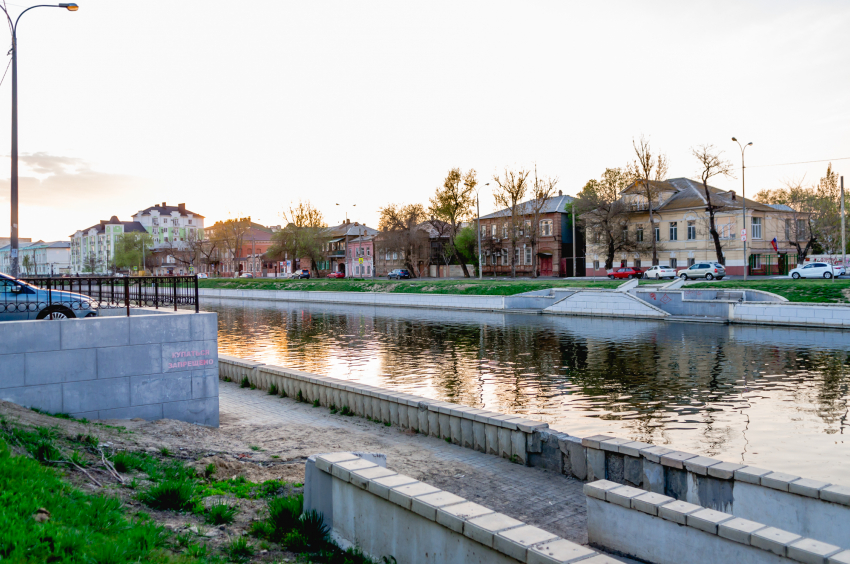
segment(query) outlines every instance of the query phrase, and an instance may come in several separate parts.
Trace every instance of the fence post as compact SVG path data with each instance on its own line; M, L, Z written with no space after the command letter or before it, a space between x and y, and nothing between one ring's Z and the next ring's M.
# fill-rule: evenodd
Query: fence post
M129 318L130 312L129 277L124 277L124 297L126 310L126 314Z
M195 308L195 313L199 313L199 297L198 278L197 273L194 277L194 286Z
M48 297L48 306L52 305L52 279L48 277L47 281Z
M159 300L158 283L158 279L154 278L153 281L154 291L154 295L155 309L158 309Z
M172 280L173 297L174 309L175 313L177 311L178 291L177 293L178 278L174 277Z

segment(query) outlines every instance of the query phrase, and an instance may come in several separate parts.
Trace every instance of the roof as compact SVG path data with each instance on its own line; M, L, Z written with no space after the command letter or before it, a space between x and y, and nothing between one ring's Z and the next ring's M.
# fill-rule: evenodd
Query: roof
M791 212L795 211L794 209L789 206L785 204L765 204L768 205L768 206L780 211L787 211Z
M676 178L663 181L649 181L653 187L662 193L671 194L653 209L657 211L696 208L704 208L707 203L705 196L705 188L701 182L686 178ZM742 203L745 199L748 209L772 212L780 209L758 202L738 197L734 191L725 191L709 185L708 189L711 195L712 204L717 208L727 208L738 209L742 207ZM623 194L639 193L634 182L621 193Z
M141 223L137 221L117 221L117 219L114 215L110 220L101 220L99 223L81 230L79 231L84 234L93 229L95 229L97 233L101 233L105 232L105 225L113 225L118 224L124 226L123 233L138 232L142 232L146 233L147 231ZM74 233L69 237L74 237Z
M150 212L155 210L161 215L166 215L170 216L173 212L177 212L182 215L192 215L199 218L204 218L204 216L188 210L186 209L184 204L180 204L177 206L170 206L163 202L162 204L158 204L139 211L134 215L151 215ZM183 206L181 210L181 206Z
M24 250L28 248L70 248L70 241L61 241L45 242L40 240L36 242L25 242L27 243L19 246L19 250ZM11 243L0 248L0 252L8 250L11 248Z
M566 213L565 205L574 201L573 197L566 195L560 195L548 199L544 204L540 212L544 214L561 212ZM509 207L481 217L480 219L489 219L503 217L508 217L511 215ZM521 203L519 205L530 211L522 215L531 215L530 210L534 207L534 203L538 200L531 199Z
M378 230L369 227L364 224L353 223L345 223L327 228L327 232L334 237L358 237L362 235L376 235Z

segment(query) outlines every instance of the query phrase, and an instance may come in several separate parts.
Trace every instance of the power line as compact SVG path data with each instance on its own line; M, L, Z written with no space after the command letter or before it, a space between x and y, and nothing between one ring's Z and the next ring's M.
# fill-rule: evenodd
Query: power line
M848 160L850 157L845 157L842 158L808 161L789 163L782 163L762 165L751 165L746 168L755 168L777 166L793 165L802 164L806 164L828 162L843 160Z

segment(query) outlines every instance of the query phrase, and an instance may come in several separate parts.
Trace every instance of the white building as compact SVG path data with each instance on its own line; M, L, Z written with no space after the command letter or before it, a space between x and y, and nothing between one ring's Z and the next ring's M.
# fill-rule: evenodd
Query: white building
M186 210L185 204L181 203L176 206L168 206L165 201L160 205L156 205L140 211L132 216L134 221L140 223L153 238L154 248L161 247L173 247L172 243L180 243L188 241L203 239L204 217L191 211Z
M66 241L60 241L48 242L40 241L33 243L19 241L19 276L47 276L65 274L70 273L70 252L71 244ZM11 245L0 246L0 272L11 274Z

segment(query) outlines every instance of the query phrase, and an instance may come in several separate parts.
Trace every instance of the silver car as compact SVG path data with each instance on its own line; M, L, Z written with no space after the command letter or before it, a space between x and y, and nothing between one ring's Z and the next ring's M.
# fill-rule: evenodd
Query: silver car
M98 307L97 301L80 293L58 290L50 290L36 286L14 278L0 272L0 321L38 320L45 319L65 319L81 317L92 317L97 315Z
M715 262L699 262L701 263L696 263L688 268L679 272L679 276L683 279L687 280L688 279L705 278L706 280L721 279L726 275L724 266Z

